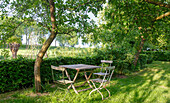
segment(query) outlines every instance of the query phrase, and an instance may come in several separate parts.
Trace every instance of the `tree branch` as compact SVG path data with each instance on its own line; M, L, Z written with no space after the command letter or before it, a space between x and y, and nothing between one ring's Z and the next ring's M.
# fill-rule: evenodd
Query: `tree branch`
M42 22L37 21L33 19L28 20L26 21L34 21L38 23L42 26L46 28L51 32L50 26L49 28L46 24L45 26Z
M68 35L73 38L74 37L76 36L73 36L69 33L63 33L67 35ZM57 33L60 34L64 34L62 33Z
M71 29L67 31L58 32L58 34L68 34L72 32L73 31L78 31L78 29Z
M24 20L24 21L20 23L14 28L12 33L10 34L14 34L14 33L18 27L22 24L28 20Z
M144 1L152 4L161 6L162 7L170 8L170 4L166 4L161 2L150 0L144 0Z
M75 7L77 8L67 8L65 9L71 10L75 10L82 6L90 4L94 2L98 2L103 1L105 0L97 0L93 1L89 1L83 4L80 4Z
M80 32L78 31L80 30L73 28L75 29L69 29L68 31L58 32L58 34L66 34L71 36L72 37L73 37L70 33L74 31Z
M170 15L170 12L168 12L166 13L161 15L157 17L152 21L151 28L153 28L154 22L165 17ZM143 27L138 27L139 30L143 29L141 28Z
M11 32L11 34L15 34L14 33L19 26L24 23L28 21L33 21L37 22L42 26L46 28L51 32L51 31L50 27L46 26L47 25L42 25L44 24L33 19L28 19L26 20L25 20L17 25Z
M164 14L159 16L152 21L154 22L165 17L170 15L170 12L168 12Z
M46 28L51 32L50 26L49 28L47 25L43 25L43 23L37 21L40 25Z

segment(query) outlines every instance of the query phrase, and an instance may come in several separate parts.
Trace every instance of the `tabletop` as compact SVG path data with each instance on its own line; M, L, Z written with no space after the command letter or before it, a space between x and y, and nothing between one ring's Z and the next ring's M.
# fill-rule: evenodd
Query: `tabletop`
M88 69L92 69L101 68L101 66L97 66L84 64L75 64L71 65L62 65L58 66L61 67L71 69L81 70Z

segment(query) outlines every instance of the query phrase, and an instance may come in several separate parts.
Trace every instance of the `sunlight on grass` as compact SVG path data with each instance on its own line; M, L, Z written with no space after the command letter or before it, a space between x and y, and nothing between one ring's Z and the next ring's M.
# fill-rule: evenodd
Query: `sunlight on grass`
M156 61L151 64L146 65L147 67L139 72L133 74L126 78L121 78L123 79L117 78L113 78L110 84L111 85L106 87L111 91L111 95L112 96L107 99L102 101L101 99L101 95L97 92L92 93L91 97L90 95L89 97L90 90L82 92L79 93L79 95L75 94L72 88L71 91L70 89L71 95L69 94L67 95L64 101L62 101L63 97L64 97L65 93L64 91L58 90L55 95L53 95L55 90L56 90L57 86L53 88L49 88L52 86L46 86L46 88L48 92L40 95L34 94L32 88L5 93L0 95L0 102L3 103L100 103L151 103L168 103L170 97L169 92L170 94L170 62L164 62ZM109 95L108 94L104 89L101 92L103 93L105 97ZM79 88L82 89L83 87ZM88 87L88 85L85 86Z

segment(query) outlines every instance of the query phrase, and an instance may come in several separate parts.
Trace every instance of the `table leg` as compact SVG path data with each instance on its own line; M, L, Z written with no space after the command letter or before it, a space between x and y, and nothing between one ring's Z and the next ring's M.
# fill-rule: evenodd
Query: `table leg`
M77 90L75 88L74 84L72 84L68 86L68 90L69 89L72 87L74 90L76 94L78 94ZM80 70L77 70L76 74L73 80L74 83L78 75L79 71ZM71 81L71 79L69 75L68 74L67 70L65 70L66 72L66 74L69 80Z
M87 76L86 72L83 74L85 74L86 82L88 82L89 86L92 88L93 88L92 85L91 85L89 80L93 72L92 71L88 77Z
M87 78L86 72L84 72L85 74L86 81L81 85L76 86L74 87L79 87L84 86L87 82L89 83L91 82L88 82L91 76L93 72L92 71L88 77ZM89 85L91 88L93 87Z

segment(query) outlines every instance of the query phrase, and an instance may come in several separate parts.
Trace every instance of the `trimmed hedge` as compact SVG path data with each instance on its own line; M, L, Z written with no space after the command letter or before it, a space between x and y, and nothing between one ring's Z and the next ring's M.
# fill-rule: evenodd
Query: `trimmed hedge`
M149 56L147 57L156 61L170 61L170 52L168 51L145 51L141 53L143 54L147 54Z
M0 93L4 92L11 91L23 88L27 88L28 87L33 86L34 82L34 64L35 60L30 59L20 58L21 59L5 60L0 61ZM49 82L53 81L52 80L51 74L51 70L50 65L57 65L55 66L66 64L64 65L71 64L78 64L82 63L87 64L99 65L100 64L100 60L97 60L93 58L80 58L62 57L57 57L59 58L45 59L44 59L41 65L41 80L43 84ZM74 71L67 71L70 72L76 72ZM69 74L73 74L75 73L71 73Z
M3 92L11 91L14 90L26 87L33 86L34 68L34 60L28 59L30 60L25 59L21 60L15 59L13 60L4 60L0 61L0 93Z
M29 87L33 87L34 81L34 64L35 60L31 59L22 58L20 57L21 58L10 60L4 60L0 61L0 93L4 92L11 91L15 90ZM75 57L76 58L70 57L61 57L46 59L45 58L41 64L41 80L42 84L48 83L52 82L51 71L50 65L54 65L56 66L60 65L77 64L86 64L97 65L101 65L101 64L100 60L104 59L104 58L100 56L97 56L93 57L81 57L83 58ZM112 64L116 66L116 73L124 74L134 70L132 63L133 59L133 56L127 55L127 57L129 57L124 60L112 60L115 62ZM75 76L74 75L76 71L68 70L69 74L70 74L71 78ZM146 61L142 61L147 59L140 59L140 62L142 65L146 63ZM140 58L144 58L146 56L140 56ZM80 77L82 76L80 75L79 75Z

